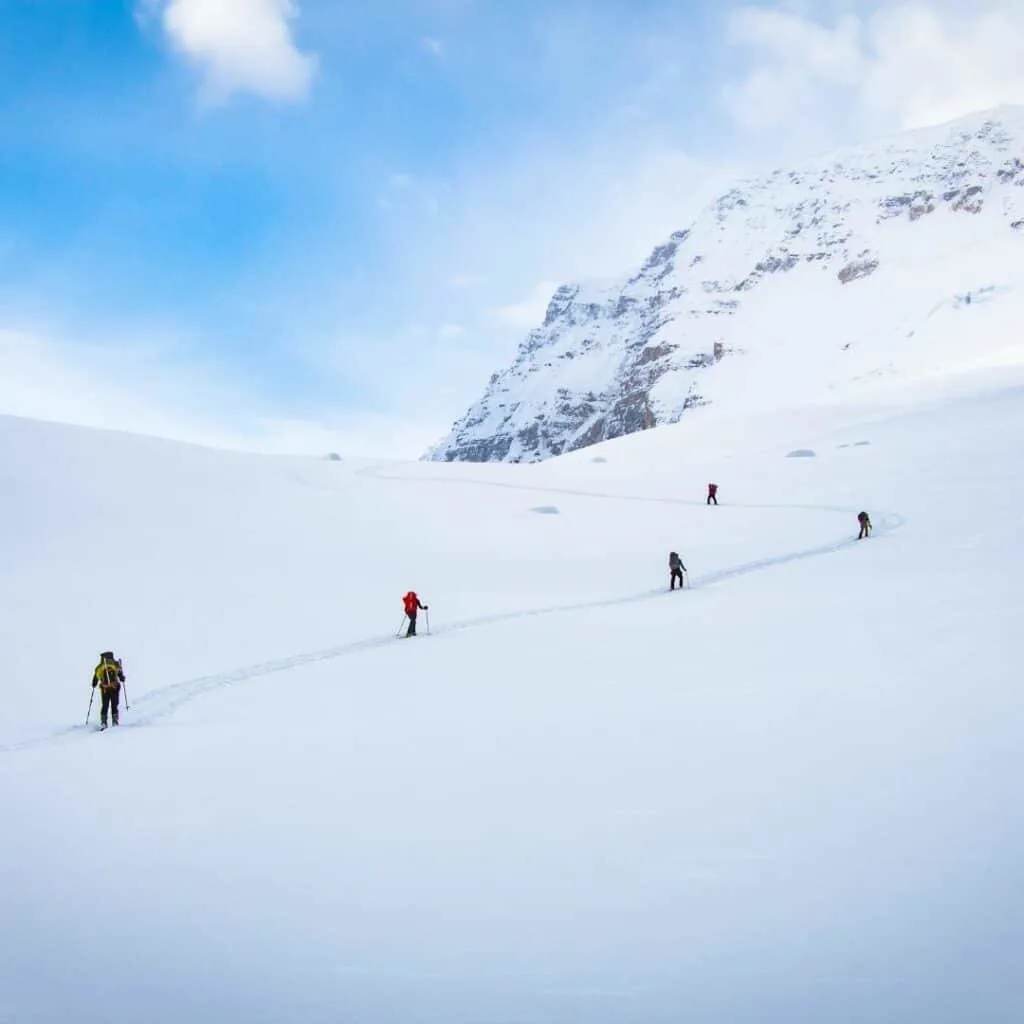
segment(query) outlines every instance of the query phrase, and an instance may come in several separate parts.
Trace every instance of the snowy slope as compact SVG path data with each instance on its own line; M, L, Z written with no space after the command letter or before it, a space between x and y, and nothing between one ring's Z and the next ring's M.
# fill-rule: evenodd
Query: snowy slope
M346 1022L694 1022L724 1024L782 1021L1014 1024L1022 1019L1024 703L1017 664L1024 495L1024 372L1008 367L932 380L907 410L905 392L739 418L702 406L682 423L532 466L338 463L251 457L25 421L0 419L0 590L7 685L0 726L0 1020L7 1022ZM108 644L125 657L131 706L119 730L98 734L83 728L93 659ZM413 585L430 605L432 636L396 641L400 594ZM668 594L664 566L671 547L684 555L693 589ZM871 509L877 535L853 541L858 508ZM721 508L702 505L704 484L719 481Z
M739 397L748 410L794 407L838 393L852 396L878 376L912 380L924 370L990 354L992 342L957 315L970 300L1014 304L1017 315L1024 285L1024 108L1009 108L839 153L737 185L654 251L644 265L619 282L561 287L552 298L544 323L526 337L512 365L493 376L483 396L428 456L441 461L534 461L656 425L677 422L687 410L710 402L732 408ZM934 345L926 337L936 317L951 321L943 345Z

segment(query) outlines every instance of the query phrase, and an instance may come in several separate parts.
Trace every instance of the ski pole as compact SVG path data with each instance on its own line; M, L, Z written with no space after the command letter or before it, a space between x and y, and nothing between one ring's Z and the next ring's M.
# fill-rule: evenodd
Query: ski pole
M91 713L91 709L95 692L95 688L91 688L90 697L86 720L85 719L85 724L88 725L89 720Z
M406 620L406 616L403 612L403 615L396 633L396 637L401 637L402 628L404 625Z
M128 700L126 681L122 681L122 688L124 693L125 699L125 705L126 709L130 709L130 704ZM123 676L123 666L122 662L118 659L118 668Z
M426 609L425 612L426 625L427 629L427 634L430 635L430 628L429 609Z

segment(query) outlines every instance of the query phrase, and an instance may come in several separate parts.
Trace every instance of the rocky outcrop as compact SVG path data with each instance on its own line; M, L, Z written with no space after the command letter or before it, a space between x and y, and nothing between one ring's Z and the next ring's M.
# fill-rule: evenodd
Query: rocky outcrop
M837 276L840 283L845 284L870 276L878 269L879 263L878 259L864 256L848 264L841 269Z

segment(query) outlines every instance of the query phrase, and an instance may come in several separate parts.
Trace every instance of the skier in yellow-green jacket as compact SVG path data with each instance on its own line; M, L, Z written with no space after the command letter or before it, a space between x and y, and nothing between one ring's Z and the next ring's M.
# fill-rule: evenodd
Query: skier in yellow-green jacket
M106 729L108 724L108 713L113 726L119 725L119 704L121 685L126 681L121 661L115 658L113 652L106 651L100 655L100 661L93 672L92 689L99 687L101 695L101 711L100 715L101 729Z

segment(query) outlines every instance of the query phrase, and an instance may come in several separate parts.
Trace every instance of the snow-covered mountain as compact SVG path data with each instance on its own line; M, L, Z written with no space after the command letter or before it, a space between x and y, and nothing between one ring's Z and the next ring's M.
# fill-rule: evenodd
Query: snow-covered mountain
M426 457L446 461L535 461L657 425L676 422L693 406L723 402L753 411L846 393L882 378L927 372L983 357L988 340L971 332L968 320L949 322L973 303L997 301L1024 284L1024 108L1006 108L831 155L737 185L704 210L689 228L674 232L632 275L608 285L565 285L555 292L542 325L526 336L511 367L493 375L483 396ZM762 385L769 371L774 387Z

